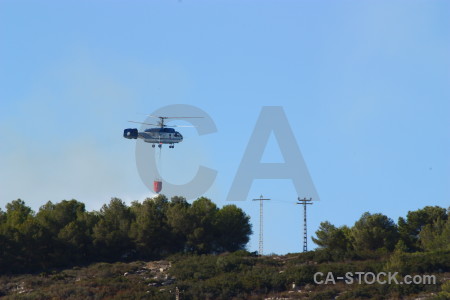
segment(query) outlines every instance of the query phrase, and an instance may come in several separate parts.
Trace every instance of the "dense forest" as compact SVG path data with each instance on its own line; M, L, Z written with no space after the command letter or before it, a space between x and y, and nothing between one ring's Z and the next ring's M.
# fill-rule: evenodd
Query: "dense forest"
M83 203L73 200L56 203L48 202L36 213L20 199L11 202L6 205L6 212L0 211L0 273L30 272L86 264L94 262L107 262L143 259L157 259L175 253L188 253L201 254L229 252L244 249L252 232L248 216L240 209L234 205L227 205L219 209L212 201L206 198L199 198L191 204L181 197L174 197L169 201L163 194L153 198L149 198L141 203L135 201L129 207L120 199L114 198L99 211L87 212Z

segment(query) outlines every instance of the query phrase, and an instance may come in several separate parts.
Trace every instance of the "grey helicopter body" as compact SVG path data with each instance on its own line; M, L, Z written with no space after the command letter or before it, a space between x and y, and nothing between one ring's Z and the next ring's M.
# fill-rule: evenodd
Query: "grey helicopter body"
M152 124L140 122L129 121L129 122L142 124L147 125L158 126L160 127L146 129L143 131L139 131L135 128L129 128L124 130L123 137L129 139L141 139L148 143L151 143L154 148L156 144L160 149L163 144L169 144L169 148L174 148L174 143L179 143L183 141L183 137L181 133L172 128L167 127L193 127L191 126L169 126L163 123L165 119L172 119L193 118L197 117L172 117L150 116L161 119L157 124Z

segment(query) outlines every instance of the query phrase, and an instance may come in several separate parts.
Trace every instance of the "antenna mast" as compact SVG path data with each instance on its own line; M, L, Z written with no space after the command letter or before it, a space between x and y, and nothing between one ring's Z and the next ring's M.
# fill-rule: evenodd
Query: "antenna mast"
M263 195L261 195L260 198L254 199L251 200L255 201L259 201L260 203L260 211L259 226L260 224L259 233L259 249L258 253L261 257L263 254L263 201L266 200L272 200L270 199L265 199L264 200Z
M312 202L312 198L308 199L304 198L305 199L300 199L300 197L298 197L298 202L295 204L300 204L304 206L304 221L303 230L304 228L303 235L303 252L307 252L307 209L307 205L312 205L311 200Z

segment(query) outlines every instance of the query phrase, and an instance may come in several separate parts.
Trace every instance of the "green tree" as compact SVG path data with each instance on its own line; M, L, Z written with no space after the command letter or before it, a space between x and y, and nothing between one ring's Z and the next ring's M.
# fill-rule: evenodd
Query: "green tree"
M158 258L171 252L171 232L167 220L166 214L169 204L167 199L164 195L160 195L155 198L147 198L142 204L134 202L131 208L136 217L131 229L131 235L135 242L139 256L146 258Z
M122 258L122 257L127 255L133 249L132 245L133 245L131 238L129 236L130 227L134 217L129 207L120 199L113 197L108 205L103 205L100 211L98 223L94 226L93 233L93 243L96 251L101 259L105 259L110 261Z
M326 221L320 223L320 226L316 233L317 238L312 237L313 242L319 246L319 249L322 249L331 256L331 258L339 260L345 257L352 249L352 240L351 233L350 229L346 226L342 226L338 228L333 225L330 222Z
M54 235L57 236L60 230L70 223L80 218L85 212L85 204L73 199L69 201L65 200L58 203L54 204L50 201L45 204L46 205L41 206L39 211L36 216L39 221L46 227L51 230Z
M353 246L356 251L362 253L362 252L376 250L382 248L392 251L397 243L399 238L397 227L391 219L381 213L373 214L366 212L362 216L354 225L351 230L351 234L353 239Z
M189 203L187 202L185 197L179 196L173 196L170 201L171 204L173 205L180 204L185 205Z
M30 207L26 206L25 202L20 199L11 202L6 205L7 211L2 217L1 232L0 232L2 243L2 259L8 260L0 263L0 265L4 265L6 269L17 271L31 271L50 266L48 257L49 253L48 241L51 235L48 230L39 223Z
M431 224L428 224L423 227L419 234L419 238L422 248L428 251L441 250L450 250L450 219L444 220L439 218Z
M189 232L187 236L187 246L188 250L200 254L210 253L214 250L215 230L215 226L214 225L216 214L218 210L217 206L209 199L204 197L201 197L193 202L193 203L189 210L189 216L191 220L190 224Z
M193 229L194 223L190 215L190 209L191 205L187 202L185 198L177 196L176 197L172 197L171 202L166 212L167 222L170 227L172 240L172 252L184 252L188 251L187 244L187 237Z
M6 214L0 207L0 229L2 225L3 226L4 223L6 223Z
M94 213L86 212L78 214L76 219L70 222L59 231L57 238L65 250L66 264L76 264L88 262L92 259L93 249L93 229L99 218Z
M23 223L30 217L34 216L34 212L32 211L30 207L26 206L24 201L20 199L17 199L6 205L6 221L7 225L13 227L13 228Z
M216 213L214 225L216 228L216 239L217 237L215 251L220 252L228 251L233 252L244 248L247 243L252 232L250 221L250 217L244 213L241 209L234 205L227 205L223 207Z
M88 249L92 244L91 229L88 228L87 219L87 214L84 204L74 199L69 201L65 200L55 204L50 201L40 207L39 211L36 215L36 219L50 234L45 235L43 243L48 248L47 253L48 263L55 266L64 266L76 263L80 263L86 260L88 256Z
M419 239L419 234L423 227L427 225L431 225L439 219L442 220L448 220L447 210L438 206L427 206L421 209L414 211L409 211L406 218L400 217L398 221L398 228L400 235L401 239L403 240L410 250L414 251L421 250L421 245Z
M1 233L4 244L2 246L3 249L2 258L9 260L0 264L7 265L6 269L17 270L15 271L23 270L26 268L35 269L40 260L34 259L44 254L38 242L42 242L42 237L45 233L40 226L35 222L34 213L31 208L27 206L23 200L17 199L6 205L6 212L2 217L3 221Z
M19 225L18 229L19 233L19 239L16 241L19 246L18 256L17 260L22 267L19 269L33 271L41 269L46 269L53 264L49 258L49 246L47 243L51 235L49 231L44 227L33 217L29 217L26 221Z

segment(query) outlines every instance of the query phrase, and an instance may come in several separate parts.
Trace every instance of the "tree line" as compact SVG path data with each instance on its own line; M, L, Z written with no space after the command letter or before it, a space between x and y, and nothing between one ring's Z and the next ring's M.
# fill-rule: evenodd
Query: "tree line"
M191 204L182 197L172 197L169 201L163 194L154 198L148 198L141 203L136 201L127 206L121 199L113 198L98 211L86 211L84 203L74 200L65 200L58 203L47 202L36 213L20 199L7 203L5 212L0 209L0 273L38 271L102 261L110 262L122 260L147 259L157 259L176 253L210 254L235 251L244 249L252 232L249 216L233 204L219 208L210 200L203 197L198 199ZM427 206L422 209L408 212L406 218L400 217L397 223L383 214L364 213L352 227L344 226L337 227L327 221L321 223L313 240L319 247L317 252L327 260L336 260L366 258L374 254L397 252L407 253L439 250L450 251L450 225L449 210L436 206Z
M324 254L328 255L329 259L336 260L358 258L364 258L374 254L389 253L395 251L409 253L425 251L450 251L450 208L447 210L438 206L427 206L415 211L409 211L406 218L400 217L396 223L388 217L380 213L372 214L366 212L361 217L352 227L344 226L337 227L327 221L321 223L319 228L316 232L316 237L312 238L319 248Z
M202 197L190 204L184 197L172 197L170 201L162 194L154 198L148 198L141 203L136 201L127 206L121 199L113 198L98 211L86 211L84 203L74 200L65 200L58 203L47 202L36 213L20 199L7 203L5 212L0 209L0 273L38 271L102 261L113 262L111 261L138 259L156 259L177 253L211 254L244 249L252 232L249 217L239 208L234 205L229 205L219 208L209 199Z

